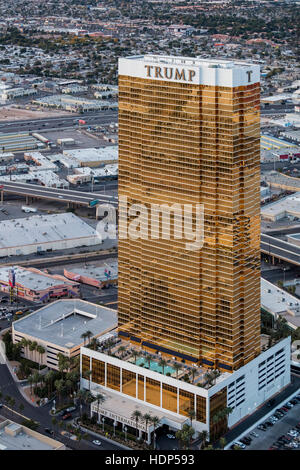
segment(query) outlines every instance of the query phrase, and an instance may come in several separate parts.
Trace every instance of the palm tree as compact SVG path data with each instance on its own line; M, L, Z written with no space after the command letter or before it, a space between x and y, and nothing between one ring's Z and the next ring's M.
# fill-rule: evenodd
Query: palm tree
M85 333L87 340L88 338L88 343L89 345L90 340L93 335L93 333L89 330Z
M41 379L41 377L39 373L37 372L36 371L33 375L33 382L35 385L35 387L37 387Z
M174 370L175 368L176 374L176 379L178 379L178 374L180 369L181 371L182 366L178 363L176 361L173 365Z
M30 393L32 397L32 393L33 389L32 391L32 386L34 382L34 380L33 375L30 375L27 380L30 385Z
M50 370L44 377L46 383L48 388L48 399L50 398L52 391L53 383L55 375L54 371Z
M62 379L58 380L57 379L54 383L55 388L58 394L58 401L60 404L62 396L64 389L65 391L65 387L64 380Z
M24 349L24 355L27 356L28 356L28 350L26 355L26 349L28 348L30 341L23 337L20 343L21 347L25 348Z
M147 353L144 355L144 358L147 364L148 364L148 368L150 369L151 361L151 355Z
M114 342L112 339L108 339L106 343L106 346L108 350L108 354L111 355L111 350L115 343Z
M162 373L164 374L165 367L167 366L167 362L166 360L162 358L161 360L160 358L159 365L161 368L162 366Z
M194 435L195 431L192 427L187 424L184 424L181 430L176 432L176 438L180 440L179 441L183 442L184 448L188 447L188 443L189 444L191 440L193 435Z
M146 429L145 431L146 435L146 439L148 436L148 424L151 420L152 417L151 416L149 413L145 413L142 417L142 419L145 423L145 427Z
M34 354L33 354L37 347L37 342L35 341L31 342L30 341L29 349L30 353L31 351L32 353L31 359L34 360Z
M62 378L64 378L64 373L65 373L69 370L70 366L70 360L68 357L61 353L59 353L57 354L58 362L58 368L61 373Z
M194 409L189 409L188 411L188 415L190 419L191 425L192 428L192 422L195 417L196 417L196 413L195 413Z
M83 334L82 332L81 337L84 341L84 347L85 345L85 344L87 336L86 332L84 333Z
M141 354L138 350L134 349L132 351L132 356L134 357L135 363L136 365L137 358L140 357Z
M42 361L42 357L45 353L46 351L44 347L40 345L37 345L36 349L39 354L39 369L40 371L40 366Z
M99 393L98 393L95 398L95 399L97 403L97 421L99 421L99 410L100 406L105 400L105 398L103 394Z
M192 376L192 383L194 383L196 372L197 374L197 370L196 368L192 368L190 372Z
M142 413L138 410L136 410L132 413L131 418L133 420L135 420L136 426L136 437L137 439L138 427L138 423L141 417L142 417Z
M159 425L160 420L157 416L153 416L152 418L151 416L151 423L153 424L154 428L153 437L154 435L153 442L153 446L155 450L156 444L156 439L155 434L158 423Z
M94 351L97 350L98 345L98 341L97 338L93 337L95 338L92 338L90 342L90 346Z
M199 436L201 440L201 449L204 445L205 447L206 440L207 442L208 432L204 430L205 431L202 431L199 435Z
M118 349L119 354L120 352L120 356L121 358L123 357L123 353L126 351L126 347L123 345L121 345Z

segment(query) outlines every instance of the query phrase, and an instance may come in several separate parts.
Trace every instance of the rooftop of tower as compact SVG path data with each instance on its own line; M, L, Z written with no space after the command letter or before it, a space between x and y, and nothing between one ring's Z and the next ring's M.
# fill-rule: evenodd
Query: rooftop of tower
M152 62L156 64L166 65L183 66L191 66L212 68L231 69L238 67L243 67L248 68L253 66L254 64L249 62L226 59L216 58L205 59L198 57L172 56L166 56L160 55L148 54L146 55L132 56L126 57L126 59L138 61ZM255 64L256 67L260 67L259 66Z
M260 82L260 67L256 64L233 60L227 60L216 58L207 59L175 56L153 55L146 55L132 56L119 59L119 75L140 78L146 80L160 80L160 81L212 86L235 87L251 85Z

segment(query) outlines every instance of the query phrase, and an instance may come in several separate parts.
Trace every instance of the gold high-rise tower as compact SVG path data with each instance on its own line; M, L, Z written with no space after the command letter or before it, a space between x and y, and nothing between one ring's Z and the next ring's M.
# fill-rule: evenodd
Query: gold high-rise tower
M196 251L187 249L187 240L174 237L165 240L162 232L158 238L151 238L150 229L148 239L119 238L119 334L148 348L167 354L229 371L237 369L254 358L260 351L260 98L259 67L248 63L178 57L138 56L119 60L119 196L127 198L128 207L137 203L145 205L149 209L154 204L204 205L204 246Z

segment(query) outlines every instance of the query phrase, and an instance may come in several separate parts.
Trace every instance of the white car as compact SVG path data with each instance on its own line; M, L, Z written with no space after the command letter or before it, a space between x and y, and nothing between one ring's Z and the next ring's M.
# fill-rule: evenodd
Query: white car
M241 448L241 449L245 449L246 447L246 445L239 441L236 441L232 444L235 446L237 446Z
M92 443L98 446L101 446L101 442L98 440L93 440Z
M257 438L260 436L254 431L252 431L251 433L250 431L250 436Z
M167 434L167 437L170 439L175 439L175 436L172 434Z

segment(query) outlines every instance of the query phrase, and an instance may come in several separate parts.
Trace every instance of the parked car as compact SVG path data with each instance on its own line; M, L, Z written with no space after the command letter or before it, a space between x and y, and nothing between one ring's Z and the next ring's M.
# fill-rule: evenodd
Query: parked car
M263 424L261 424L257 426L258 429L264 431L266 431L267 428L268 427Z
M246 447L246 445L239 441L235 441L233 444L233 448L234 447L236 446L242 449L245 449Z
M252 440L250 438L244 437L239 440L244 444L248 446L251 444Z
M250 436L257 438L260 436L254 431L252 431L251 433L250 431Z
M62 416L62 420L66 420L72 417L72 414L68 412L66 413Z
M172 434L170 433L166 435L169 439L175 439L175 436Z

